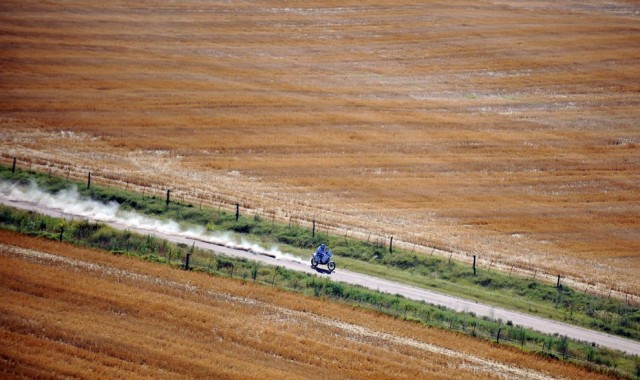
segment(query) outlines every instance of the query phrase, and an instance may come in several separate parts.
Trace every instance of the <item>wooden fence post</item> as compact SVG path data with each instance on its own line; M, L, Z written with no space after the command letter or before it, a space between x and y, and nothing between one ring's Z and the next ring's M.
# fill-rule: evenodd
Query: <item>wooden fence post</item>
M316 238L315 237L316 222L315 218L312 222L312 238Z
M88 175L87 189L90 190L91 184L91 172L89 172Z
M239 219L239 203L236 203L236 212L235 217L236 223Z
M166 195L166 205L167 209L169 207L170 199L170 189L168 189Z
M390 239L389 252L391 255L393 252L393 235Z
M473 255L473 275L476 276L476 255Z
M15 157L13 158L12 173L15 174L16 166L16 160L17 158Z
M501 332L501 328L499 328L496 339L496 343L499 344L500 336Z
M555 287L560 288L560 278L561 278L560 274L558 274L557 279L557 286Z
M189 269L190 271L189 265L191 253L187 253L185 261L185 265L184 269L188 271Z

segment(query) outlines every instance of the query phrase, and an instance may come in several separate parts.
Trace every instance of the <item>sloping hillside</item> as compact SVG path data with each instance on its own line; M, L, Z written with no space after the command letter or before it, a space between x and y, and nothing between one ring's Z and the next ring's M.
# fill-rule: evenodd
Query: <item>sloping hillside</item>
M396 244L427 251L432 246L456 252L461 259L476 253L482 265L571 277L605 293L614 288L640 295L640 246L640 7L636 1L355 1L301 3L184 1L100 2L81 0L54 2L6 0L0 6L0 147L5 163L18 156L22 165L84 178L90 169L96 181L109 180L175 190L173 194L214 204L235 202L283 220L318 220L319 226L386 240L393 234Z

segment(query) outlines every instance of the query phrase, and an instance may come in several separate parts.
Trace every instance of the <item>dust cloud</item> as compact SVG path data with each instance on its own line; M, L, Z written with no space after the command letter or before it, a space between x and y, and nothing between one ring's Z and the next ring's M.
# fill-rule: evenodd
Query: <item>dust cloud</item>
M42 190L33 180L27 185L13 183L6 181L0 181L0 197L8 200L33 204L43 208L59 211L72 217L78 217L100 222L117 223L126 227L143 229L164 234L175 235L198 240L234 249L244 250L257 254L273 256L277 259L300 262L304 260L292 255L282 252L279 247L273 245L267 248L231 232L208 231L202 226L184 224L168 219L154 218L134 211L122 209L120 204L114 201L106 203L95 200L80 194L75 186L52 193Z

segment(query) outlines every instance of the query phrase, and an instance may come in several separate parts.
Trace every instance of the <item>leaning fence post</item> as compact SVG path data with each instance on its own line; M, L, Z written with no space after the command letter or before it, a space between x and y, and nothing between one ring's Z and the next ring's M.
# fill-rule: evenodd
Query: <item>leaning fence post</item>
M499 344L500 336L501 332L501 328L499 328L496 339L496 343Z
M393 235L390 239L389 252L391 255L393 252Z

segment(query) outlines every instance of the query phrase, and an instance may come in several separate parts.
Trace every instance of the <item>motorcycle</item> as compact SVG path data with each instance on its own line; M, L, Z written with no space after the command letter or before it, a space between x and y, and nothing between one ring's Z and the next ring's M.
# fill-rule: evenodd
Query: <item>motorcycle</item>
M318 251L312 256L311 261L311 268L316 269L318 265L326 265L330 273L335 270L336 266L335 261L331 260L332 256L332 251L327 249L323 253L322 251Z

